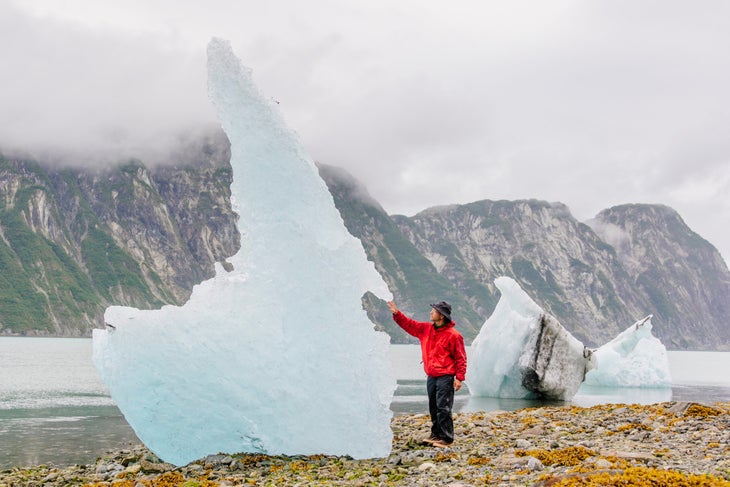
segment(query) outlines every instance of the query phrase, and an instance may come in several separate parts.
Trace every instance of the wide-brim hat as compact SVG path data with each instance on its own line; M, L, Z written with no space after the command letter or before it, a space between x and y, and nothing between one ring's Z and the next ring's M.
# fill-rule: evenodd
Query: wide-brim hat
M430 304L430 306L443 315L448 322L452 321L451 316L451 309L452 311L451 305L444 301L439 302L434 304Z

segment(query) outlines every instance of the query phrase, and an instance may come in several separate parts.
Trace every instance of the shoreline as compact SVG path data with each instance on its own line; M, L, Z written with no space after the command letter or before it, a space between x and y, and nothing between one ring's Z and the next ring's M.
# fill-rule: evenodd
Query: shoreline
M394 436L392 453L386 458L355 460L348 457L325 455L297 456L249 454L212 455L179 468L164 463L142 445L130 449L108 452L92 464L63 467L44 465L0 471L0 487L87 485L93 487L131 487L179 485L206 487L244 485L270 486L329 485L393 486L398 485L442 485L447 486L506 485L646 485L646 479L654 477L663 481L662 485L687 485L730 486L730 403L705 404L684 402L669 402L649 405L606 404L584 408L575 406L552 406L508 411L460 413L454 415L456 442L448 448L438 449L420 443L429 434L430 418L422 414L394 416L391 423Z

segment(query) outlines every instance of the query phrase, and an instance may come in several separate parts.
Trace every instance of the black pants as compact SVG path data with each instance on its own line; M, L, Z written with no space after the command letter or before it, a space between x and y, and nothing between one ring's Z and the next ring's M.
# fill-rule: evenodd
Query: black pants
M450 375L427 378L427 389L429 400L429 407L432 423L431 435L451 444L454 440L454 434L452 414L452 410L454 399L454 376Z

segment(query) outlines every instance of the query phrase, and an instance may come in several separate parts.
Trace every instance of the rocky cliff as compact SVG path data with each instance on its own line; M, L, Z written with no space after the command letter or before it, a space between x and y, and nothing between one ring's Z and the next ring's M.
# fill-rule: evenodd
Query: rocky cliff
M111 304L153 308L166 304L181 304L186 300L195 284L213 275L213 264L236 252L240 240L230 202L231 169L228 142L223 136L215 135L181 150L179 158L167 167L147 168L137 160L102 170L56 168L25 160L0 158L0 334L19 334L88 335L91 328L103 326L103 310Z
M633 292L644 299L658 326L657 334L669 348L684 349L728 349L730 342L730 276L726 263L714 246L690 229L677 212L665 205L619 205L602 211L588 224L615 249L618 260L630 276Z
M459 312L460 329L469 341L476 336L484 320L475 310L461 291L450 281L439 273L433 265L400 230L397 225L382 208L352 176L340 169L332 166L320 165L318 171L327 184L349 232L360 239L368 256L389 286L399 307L412 316L427 320L430 309L429 304L444 299L449 301ZM393 323L387 306L372 295L366 297L368 311L372 320L378 323L398 342L415 341Z
M730 271L717 250L687 227L675 211L659 205L628 205L602 211L589 225L577 221L564 204L533 200L509 201L480 201L469 204L430 208L412 217L388 216L359 183L341 170L325 166L319 168L350 231L363 241L366 251L406 309L425 318L428 300L445 299L454 303L455 314L467 339L471 339L495 307L499 297L493 283L501 275L513 277L533 298L585 344L594 348L608 341L643 316L654 314L655 334L671 349L707 349L730 350L730 324L728 318Z
M473 338L498 301L494 278L504 275L514 278L534 299L588 346L600 345L643 316L654 313L655 332L670 349L730 349L730 272L716 248L691 231L671 208L654 205L628 205L605 210L587 225L576 220L565 205L534 200L481 202L428 209L412 217L388 215L361 184L341 169L322 165L319 172L328 185L348 230L361 240L368 255L391 288L401 308L417 318L426 319L430 301L444 299L453 303L455 317L468 342ZM88 335L91 328L103 326L103 310L112 304L151 308L185 302L195 284L213 275L213 264L235 254L241 242L230 200L231 167L228 141L221 133L182 147L175 159L165 166L147 167L137 160L102 170L60 168L20 159L0 157L0 334ZM398 343L412 341L392 321L385 305L372 295L364 296L365 305L371 318Z
M411 218L395 217L403 232L437 268L439 272L455 283L468 297L482 316L488 316L498 297L493 281L501 275L512 277L547 311L557 317L574 335L585 343L594 346L607 341L648 311L648 306L632 292L632 281L619 262L613 249L604 242L587 226L575 220L564 205L531 200L527 201L482 201L469 204L427 210Z

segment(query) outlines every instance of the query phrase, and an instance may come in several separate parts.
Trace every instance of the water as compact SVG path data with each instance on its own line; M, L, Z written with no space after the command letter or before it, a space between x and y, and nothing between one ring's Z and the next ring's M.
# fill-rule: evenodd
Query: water
M111 399L91 362L91 339L16 338L0 337L0 469L46 463L61 465L92 462L106 451L140 443ZM571 403L585 407L603 403L638 403L645 404L670 401L730 402L730 377L725 373L730 367L730 353L714 352L668 352L673 382L672 389L610 389L582 387ZM395 414L428 413L425 383L418 346L392 345L390 359L399 382L392 407ZM525 407L568 403L494 398L473 398L464 387L456 394L454 410L458 412L500 410L513 410Z
M63 465L92 462L106 450L140 442L115 405L91 362L91 339L12 338L2 337L0 341L0 469L48 463Z

